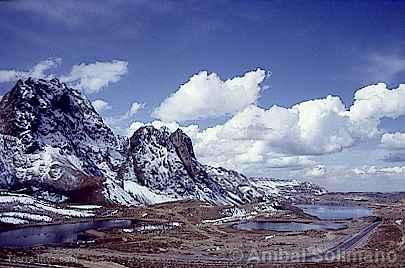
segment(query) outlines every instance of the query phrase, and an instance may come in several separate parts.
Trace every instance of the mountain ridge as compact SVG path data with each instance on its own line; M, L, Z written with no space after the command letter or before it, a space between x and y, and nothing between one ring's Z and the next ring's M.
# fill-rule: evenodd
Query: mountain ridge
M273 202L286 196L289 190L297 192L300 183L296 181L292 184L286 180L283 188L281 183L263 178L261 183L235 171L207 166L199 162L195 155L191 139L180 128L172 133L166 128L157 129L151 126L140 127L130 138L119 137L108 127L85 96L56 79L48 80L27 78L27 80L19 80L13 88L0 101L0 187L8 189L26 189L35 196L72 201L127 205L139 205L183 199L197 199L213 204L240 205L259 202ZM311 184L305 188L309 195L325 192L321 187ZM285 194L278 194L281 190Z

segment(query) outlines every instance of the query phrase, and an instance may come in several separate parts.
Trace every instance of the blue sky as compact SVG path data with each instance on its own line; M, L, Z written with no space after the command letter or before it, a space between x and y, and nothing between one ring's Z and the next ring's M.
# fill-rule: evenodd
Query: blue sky
M260 68L271 73L260 85L260 95L253 103L265 110L275 105L286 107L308 100L321 99L329 95L339 96L347 108L352 105L354 92L367 85L383 82L391 89L404 82L405 68L405 17L401 11L405 10L405 1L166 1L126 1L122 0L98 1L23 1L0 1L0 70L28 71L36 64L49 58L60 58L59 67L48 70L57 76L69 74L73 65L117 61L128 62L126 72L119 75L119 79L88 95L91 100L102 99L112 107L102 112L105 118L124 118L118 128L125 129L134 121L146 123L156 119L150 116L157 107L195 74L203 70L215 73L223 80L243 75L247 72ZM293 167L263 168L263 175L306 178L336 190L380 190L405 189L405 183L401 179L405 173L386 174L370 171L353 180L349 178L341 179L341 169L376 166L380 168L403 166L403 162L389 162L381 160L388 154L401 152L402 146L392 151L379 145L381 134L367 140L348 145L341 151L314 154L306 152L277 154L276 158L285 157L308 157L316 163L300 165ZM207 116L201 119L182 120L178 123L182 126L197 124L200 130L224 124L234 116L234 112L225 115ZM403 115L399 113L396 119L381 117L382 123L377 127L387 133L405 131ZM329 175L311 176L310 168L334 170ZM3 81L0 85L0 96L12 86L13 81ZM134 101L143 106L129 115L127 110ZM240 168L237 163L228 166L249 173L257 168ZM209 163L217 161L204 156L209 153L201 149L202 158ZM274 152L271 146L266 148L266 157Z

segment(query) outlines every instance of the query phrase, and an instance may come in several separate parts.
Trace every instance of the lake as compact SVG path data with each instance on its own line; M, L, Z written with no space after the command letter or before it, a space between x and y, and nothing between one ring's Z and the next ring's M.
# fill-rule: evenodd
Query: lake
M80 234L91 229L102 229L125 228L132 226L132 220L98 220L96 221L92 221L76 223L60 224L38 226L26 227L3 231L0 232L0 248L25 248L43 245L61 245L71 243L76 243L79 239Z
M333 223L327 223L329 222L321 223L312 223L290 222L285 222L263 221L250 221L248 222L242 222L233 226L237 230L249 231L260 230L268 230L280 232L301 232L309 230L341 230L347 228L347 224Z
M310 215L315 216L322 220L340 220L357 219L362 217L373 216L373 210L368 208L357 206L350 206L328 205L320 205L317 204L313 205L295 205L302 209L306 213Z

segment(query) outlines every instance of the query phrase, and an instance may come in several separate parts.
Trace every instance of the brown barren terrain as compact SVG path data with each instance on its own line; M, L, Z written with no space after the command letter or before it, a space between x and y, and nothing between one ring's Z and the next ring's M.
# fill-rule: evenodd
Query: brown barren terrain
M360 194L356 193L346 194L333 193L321 196L317 202L328 203L342 202L352 204L360 204L374 209L374 214L382 219L370 231L350 248L327 256L322 255L373 224L375 217L367 217L355 220L338 221L347 224L347 229L332 231L281 232L269 231L240 231L232 227L239 219L232 219L228 222L214 220L221 218L226 207L211 206L197 201L188 201L169 203L140 208L116 208L110 211L103 211L104 215L114 211L112 218L133 220L133 226L127 229L99 230L89 230L84 235L88 238L78 244L61 247L49 247L43 246L30 249L18 250L5 249L1 251L2 267L167 267L378 267L403 267L405 263L405 255L404 250L405 238L402 218L405 212L405 199L403 195ZM304 214L301 210L291 209L254 215L255 220L289 221L302 222L318 222L319 220ZM309 256L319 256L323 259L315 260Z

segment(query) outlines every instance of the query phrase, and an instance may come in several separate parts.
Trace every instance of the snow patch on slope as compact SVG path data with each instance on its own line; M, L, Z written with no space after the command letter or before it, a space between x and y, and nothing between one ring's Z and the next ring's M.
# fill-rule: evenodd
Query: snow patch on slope
M0 193L0 222L12 224L21 224L41 222L51 222L57 219L78 218L91 217L95 216L95 213L89 210L61 208L46 202L27 195L10 193Z
M139 203L148 205L151 204L155 204L175 201L179 199L178 198L170 196L166 194L159 194L154 192L147 187L141 185L133 181L124 181L124 190L132 195Z

